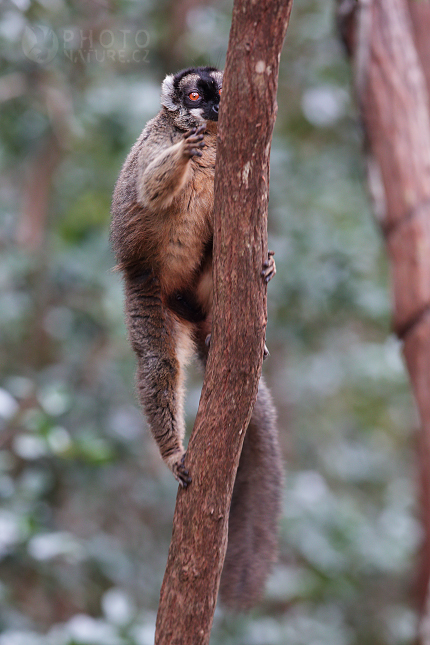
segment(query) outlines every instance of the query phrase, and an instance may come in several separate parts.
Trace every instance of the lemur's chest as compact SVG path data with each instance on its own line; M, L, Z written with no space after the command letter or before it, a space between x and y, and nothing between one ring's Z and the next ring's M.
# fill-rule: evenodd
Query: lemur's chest
M213 234L214 171L215 167L215 148L207 146L203 151L202 157L193 158L191 162L190 178L179 195L175 199L172 205L175 212L169 219L165 232L163 263L164 267L162 280L169 289L178 288L180 283L189 285L195 277L203 258L205 248Z

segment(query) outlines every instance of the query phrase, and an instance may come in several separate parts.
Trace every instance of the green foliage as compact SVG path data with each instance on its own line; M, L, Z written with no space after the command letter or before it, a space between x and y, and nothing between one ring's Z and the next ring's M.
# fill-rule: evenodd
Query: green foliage
M113 4L6 0L1 9L0 150L0 339L0 645L146 645L152 643L159 591L169 544L176 487L147 432L133 392L134 360L124 331L122 287L108 248L109 198L122 162L146 121L157 112L162 74L196 63L222 64L227 46L231 2L193 8L182 26L172 3L120 1ZM232 616L217 608L211 643L259 645L386 645L413 642L416 620L410 600L415 555L421 534L416 518L416 479L411 430L416 424L399 345L390 332L390 303L386 260L365 192L360 128L350 89L350 72L334 29L334 6L322 0L303 0L295 5L280 68L279 110L272 150L269 244L276 252L277 276L269 287L269 322L267 341L272 356L263 366L278 408L286 475L280 554L263 604L248 616ZM199 376L192 374L187 407L190 428L199 398ZM27 227L40 198L46 218ZM44 150L59 147L51 171Z

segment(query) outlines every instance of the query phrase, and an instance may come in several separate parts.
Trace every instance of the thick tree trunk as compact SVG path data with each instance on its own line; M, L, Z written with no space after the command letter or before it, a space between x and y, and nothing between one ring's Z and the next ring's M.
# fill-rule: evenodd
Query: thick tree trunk
M223 87L223 96L220 113L215 181L214 236L214 316L210 351L198 414L188 449L186 464L194 480L187 490L179 490L166 572L162 585L155 640L158 645L196 645L208 643L226 549L230 502L244 436L256 397L263 355L266 321L266 288L261 277L262 264L267 258L267 213L269 178L269 157L272 133L276 115L276 97L279 59L293 0L235 0Z
M408 4L413 27L415 44L426 81L428 92L430 88L430 4L430 0L408 0Z
M421 605L425 603L430 577L430 120L428 84L430 80L430 6L427 0L421 2L402 0L361 0L355 7L349 0L342 0L341 5L344 15L348 16L348 9L355 13L354 20L344 21L347 28L344 34L354 58L356 87L370 149L376 161L371 168L379 168L382 181L381 199L377 209L382 229L385 233L392 275L394 302L394 327L398 335L404 342L404 352L421 420L419 451L422 484L423 518L425 529L424 555L420 573L420 587ZM422 633L422 642L428 642Z

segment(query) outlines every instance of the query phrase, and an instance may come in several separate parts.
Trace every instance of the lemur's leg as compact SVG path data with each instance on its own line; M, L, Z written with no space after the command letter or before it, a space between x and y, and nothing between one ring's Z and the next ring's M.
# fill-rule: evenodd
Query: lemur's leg
M143 407L150 427L163 459L181 485L185 488L191 480L184 464L185 451L182 443L185 431L183 406L184 392L184 368L193 347L189 331L186 325L178 322L163 305L158 281L151 272L133 271L126 273L126 320L131 342L137 357L137 385L140 401Z

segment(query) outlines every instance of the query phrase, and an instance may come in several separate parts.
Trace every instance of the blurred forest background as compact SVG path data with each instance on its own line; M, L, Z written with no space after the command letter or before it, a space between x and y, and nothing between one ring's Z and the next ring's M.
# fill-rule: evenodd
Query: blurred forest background
M160 585L166 561L177 487L147 431L134 394L134 360L124 329L122 287L108 243L110 197L122 162L147 120L158 112L160 84L165 74L194 64L224 65L232 3L189 0L3 0L0 9L0 164L0 645L152 645ZM418 514L414 434L417 422L398 342L391 332L387 262L365 189L362 133L351 89L350 69L335 29L335 5L325 0L301 0L295 4L281 61L277 123L272 147L268 245L275 250L278 274L269 287L269 321L267 341L271 356L263 367L277 405L286 472L280 555L262 605L248 615L233 616L217 608L211 642L215 645L388 645L412 643L417 628L414 609L415 561L421 538ZM190 374L186 419L191 430L201 390L198 372Z

